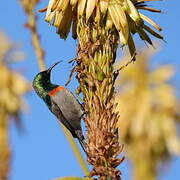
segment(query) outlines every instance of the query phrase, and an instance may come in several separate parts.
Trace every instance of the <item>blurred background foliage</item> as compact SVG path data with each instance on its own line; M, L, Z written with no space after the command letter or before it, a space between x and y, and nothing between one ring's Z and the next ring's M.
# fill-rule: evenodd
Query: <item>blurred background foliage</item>
M22 96L29 91L30 91L30 85L20 73L15 71L11 69L11 64L18 63L18 61L22 60L25 58L24 53L18 48L20 48L18 44L16 43L11 42L8 38L4 33L0 31L0 40L1 38L0 45L0 78L1 76L0 85L0 180L4 180L8 179L9 168L10 164L10 150L8 142L8 125L10 120L14 121L18 128L21 128L21 124L19 114L21 110L23 110L26 106L25 102Z
M122 70L116 82L117 93L116 100L118 104L117 110L120 112L120 116L118 124L120 139L125 145L125 152L132 165L132 169L133 173L132 176L134 180L140 180L144 179L149 180L155 180L157 177L158 167L164 162L170 160L172 155L180 155L180 142L177 133L177 127L180 118L179 109L179 102L176 96L176 92L175 88L170 81L176 70L170 64L162 65L152 69L151 64L152 55L160 48L147 48L147 47L140 50L135 63L130 65ZM116 67L120 67L127 62L129 58L128 56L124 56Z

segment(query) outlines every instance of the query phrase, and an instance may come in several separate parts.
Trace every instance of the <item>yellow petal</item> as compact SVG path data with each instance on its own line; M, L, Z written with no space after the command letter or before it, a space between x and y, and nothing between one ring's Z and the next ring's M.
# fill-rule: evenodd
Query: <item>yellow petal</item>
M54 4L56 1L57 0L50 0L48 4L47 10L46 13L46 17L44 18L47 18L47 15L48 17L51 12L51 9Z
M134 5L131 1L132 0L125 0L127 1L128 9L128 13L131 18L138 24L141 24L142 23L141 18L139 14L139 13Z
M88 21L88 20L92 14L94 9L96 5L96 1L98 0L87 0L86 11L86 21Z
M111 29L113 25L113 22L111 17L109 11L107 13L106 23L106 27L107 29Z
M51 22L55 16L56 12L54 12L56 11L52 12L47 16L45 17L45 21L49 23L51 23Z
M59 2L57 7L57 11L65 11L65 10L67 7L69 3L69 0L60 0L60 2Z
M124 40L126 43L127 44L128 39L129 35L129 31L127 19L124 11L120 4L110 4L108 9L111 17L117 30L119 31L123 31L121 32L122 36L123 34Z
M119 34L120 39L120 43L122 47L126 45L128 41L126 39L123 33L123 31L120 31Z
M96 11L95 22L99 23L100 21L101 14L99 4L96 6Z
M163 30L152 20L146 16L140 13L139 13L141 18L145 21L152 25L153 27L159 31Z
M78 1L79 0L70 0L70 5L74 7L75 7Z
M60 22L59 27L57 29L57 33L61 35L59 36L64 39L66 39L68 34L69 33L72 21L73 14L72 9L70 5L71 4L69 4L62 16L62 18Z
M109 1L105 0L100 0L99 5L100 3L100 10L102 14L105 14L107 11Z
M114 5L110 4L108 8L109 13L111 18L112 19L115 26L118 31L122 30L121 29L121 25L119 19L117 10Z
M56 11L54 11L55 15L53 25L58 28L60 24L60 22L62 18L62 12Z
M84 12L86 3L86 0L79 0L78 3L78 16L82 16Z

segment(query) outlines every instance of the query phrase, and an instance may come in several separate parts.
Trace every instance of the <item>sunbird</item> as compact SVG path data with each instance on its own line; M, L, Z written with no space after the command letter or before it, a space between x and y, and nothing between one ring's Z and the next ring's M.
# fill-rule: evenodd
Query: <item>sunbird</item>
M57 118L71 133L73 137L78 139L84 151L86 150L84 148L85 144L85 139L82 132L81 124L81 120L84 114L84 112L82 106L71 92L66 88L65 87L54 84L51 83L51 72L54 67L62 61L59 61L51 66L50 68L44 71L38 73L35 77L33 81L33 87L38 96L45 102L49 109Z

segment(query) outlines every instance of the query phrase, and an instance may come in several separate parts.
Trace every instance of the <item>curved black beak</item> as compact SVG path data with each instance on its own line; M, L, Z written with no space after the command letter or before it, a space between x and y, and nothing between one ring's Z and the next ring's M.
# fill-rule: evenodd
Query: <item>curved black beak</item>
M47 70L48 75L54 67L58 64L62 62L62 61L63 60L59 61L54 64L48 69Z

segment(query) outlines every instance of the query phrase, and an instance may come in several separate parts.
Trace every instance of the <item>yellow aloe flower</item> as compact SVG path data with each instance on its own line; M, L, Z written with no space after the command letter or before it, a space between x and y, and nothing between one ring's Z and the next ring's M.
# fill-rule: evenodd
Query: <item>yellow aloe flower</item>
M50 0L48 6L40 11L42 12L46 10L46 15L45 20L51 24L56 27L57 33L60 34L60 37L65 39L69 33L71 26L72 28L73 37L77 38L78 29L77 25L82 17L86 19L86 22L94 22L100 25L102 23L106 23L107 30L114 28L118 34L121 46L127 45L132 57L136 51L132 35L137 33L143 41L145 41L151 45L153 45L151 39L148 34L150 34L159 39L163 39L163 36L158 33L154 30L161 31L161 28L152 20L139 11L144 10L150 11L155 13L159 13L162 11L147 6L147 1L155 1L153 0Z
M119 131L121 136L121 140L125 143L127 155L130 159L133 165L133 179L137 180L146 178L148 180L155 180L157 175L157 167L161 161L169 159L172 154L176 155L180 155L180 140L177 134L176 127L177 121L179 118L179 103L175 94L175 88L168 82L174 73L174 68L170 65L163 65L154 69L150 69L150 63L151 56L157 51L153 49L143 49L141 53L137 57L137 61L121 71L121 75L116 84L118 93L116 97L118 104L117 110L120 112L121 116L118 123ZM127 60L128 56L125 56L122 61Z
M0 94L1 92L0 99L0 179L2 180L6 180L8 176L9 171L10 159L10 151L8 145L8 123L10 117L15 119L15 123L16 123L18 127L20 127L20 123L19 114L20 110L22 110L24 106L24 101L22 97L23 94L30 90L30 85L21 74L17 72L13 72L8 66L8 64L13 62L14 61L18 61L24 58L24 54L21 52L16 50L16 44L11 42L10 41L4 33L0 32L0 40L1 38L0 47L0 75L1 79L0 84Z

